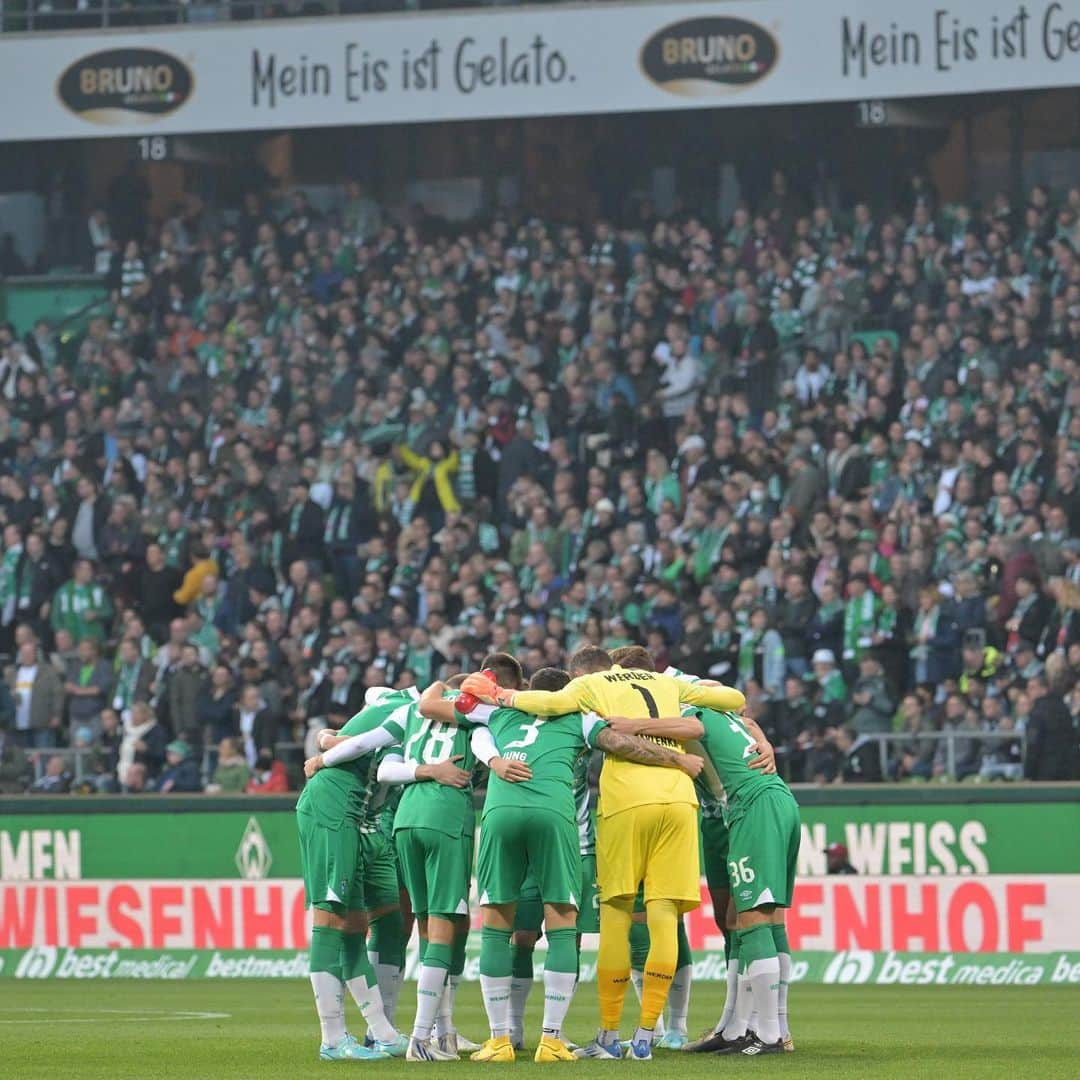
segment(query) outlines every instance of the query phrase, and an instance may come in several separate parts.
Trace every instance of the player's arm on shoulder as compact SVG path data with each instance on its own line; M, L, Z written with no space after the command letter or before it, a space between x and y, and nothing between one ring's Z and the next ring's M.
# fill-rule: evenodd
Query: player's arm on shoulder
M309 778L322 768L340 765L356 759L372 751L391 745L399 739L393 731L384 725L365 732L344 738L335 736L335 745L305 761L305 774Z
M737 689L718 684L714 685L706 685L702 683L691 683L676 679L671 679L678 691L680 702L714 709L718 711L729 711L740 712L745 705L745 695Z
M743 715L741 719L749 734L754 738L756 746L756 755L747 763L750 768L760 770L767 774L773 774L777 772L774 748L756 721L747 715Z
M668 749L657 744L635 736L618 733L609 726L605 726L595 736L595 746L614 757L640 764L680 769L693 778L697 776L704 764L701 757Z
M445 683L437 681L426 688L421 695L419 701L419 708L421 715L434 721L455 725L459 723L453 700L446 699L442 696L447 688Z
M571 681L560 691L517 691L507 703L521 711L537 716L560 716L585 710L591 708L592 697L587 680L589 676L582 676Z
M667 738L682 741L700 738L704 733L704 726L696 716L660 717L648 717L639 718L623 717L609 717L608 722L613 729L622 734L649 736Z

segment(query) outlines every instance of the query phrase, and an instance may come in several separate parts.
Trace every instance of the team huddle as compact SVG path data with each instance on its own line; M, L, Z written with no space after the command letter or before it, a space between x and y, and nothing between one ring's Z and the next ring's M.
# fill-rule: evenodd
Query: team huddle
M319 734L321 753L304 763L309 780L296 806L307 903L314 909L310 958L323 1061L403 1057L408 1061L450 1061L469 1051L474 1062L512 1062L525 1045L524 1014L533 979L533 949L542 932L546 937L543 1019L536 1062L652 1057L653 1048L752 1056L794 1049L786 1018L791 959L782 915L791 902L800 833L798 805L775 769L772 748L754 722L740 715L746 701L740 691L672 670L656 673L650 653L637 645L607 652L591 645L572 655L568 671L543 668L525 685L519 661L504 652L487 656L482 671L416 690L369 689L364 708L339 730ZM727 1000L718 1022L694 1043L687 1030L692 961L682 916L699 905L702 862L727 955ZM475 862L477 892L482 912L480 984L491 1035L481 1046L467 1041L454 1027L454 1000L464 966L476 833L472 783L478 763L489 770ZM595 1040L581 1048L564 1039L563 1027L578 981L581 934L597 932L600 1021ZM409 1036L397 1030L396 1007L414 918L420 941L416 1012ZM621 1034L625 997L632 983L641 999L638 1023L626 1043ZM348 1032L343 1011L347 990L369 1027L363 1044ZM594 752L603 755L595 820L590 804L589 768Z

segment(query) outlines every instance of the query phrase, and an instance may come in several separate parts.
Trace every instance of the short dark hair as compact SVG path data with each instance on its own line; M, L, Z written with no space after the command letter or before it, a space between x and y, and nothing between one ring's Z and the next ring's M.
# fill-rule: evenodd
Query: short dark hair
M570 680L569 672L557 668L547 667L539 670L530 678L529 689L533 691L540 691L557 692L567 685Z
M483 669L492 671L499 686L507 689L516 690L522 687L524 679L521 664L516 658L505 652L489 653L482 662Z
M616 664L624 668L651 671L655 671L655 663L651 653L643 646L634 644L620 647L611 652L611 660Z
M569 669L572 677L610 669L613 663L611 655L604 649L598 646L587 645L578 649L570 658Z
M459 673L449 677L446 681L447 688L455 689L459 688L466 678L466 673Z

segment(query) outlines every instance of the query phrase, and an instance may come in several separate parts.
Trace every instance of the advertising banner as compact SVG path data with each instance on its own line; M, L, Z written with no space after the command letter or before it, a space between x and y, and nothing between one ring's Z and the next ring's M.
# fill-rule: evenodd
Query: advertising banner
M1080 905L1080 803L1047 803L804 807L800 877L786 925L807 981L845 982L878 981L997 979L1020 985L1080 981L1080 922L1072 916ZM0 976L84 978L290 977L303 974L310 922L304 906L294 814L280 810L252 813L214 810L209 812L7 815L0 827ZM723 978L723 944L704 885L701 907L686 918L699 978ZM846 844L855 875L827 876L825 850L833 841ZM582 973L589 978L596 940L586 939Z
M615 5L308 20L175 29L158 27L112 34L9 35L0 41L0 99L21 104L0 114L0 140L272 129L782 104L973 93L1075 85L1080 52L1080 0L911 0L900 7L871 6L850 0L743 0L726 4Z

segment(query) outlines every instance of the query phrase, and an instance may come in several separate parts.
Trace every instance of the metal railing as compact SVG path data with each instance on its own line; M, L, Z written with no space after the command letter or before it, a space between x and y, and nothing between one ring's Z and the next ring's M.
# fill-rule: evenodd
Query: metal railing
M32 781L36 782L44 776L49 758L59 756L64 759L72 778L72 786L77 787L97 775L91 772L90 764L100 757L100 751L91 748L76 748L50 748L28 749L23 752L32 767ZM289 765L304 762L304 744L295 742L280 742L275 745L275 757ZM204 785L211 781L217 757L216 747L206 746L203 750L200 770ZM113 774L111 779L118 779Z
M1021 731L1005 732L973 731L961 729L951 729L944 731L909 733L868 733L859 735L857 741L873 740L877 742L882 779L887 780L891 778L890 744L908 745L931 741L945 744L945 771L948 776L956 778L958 764L957 743L962 741L1004 745L1019 742L1021 762L1026 755L1026 736ZM981 765L971 772L978 773L986 765ZM1002 772L1000 778L1009 778L1009 773Z

